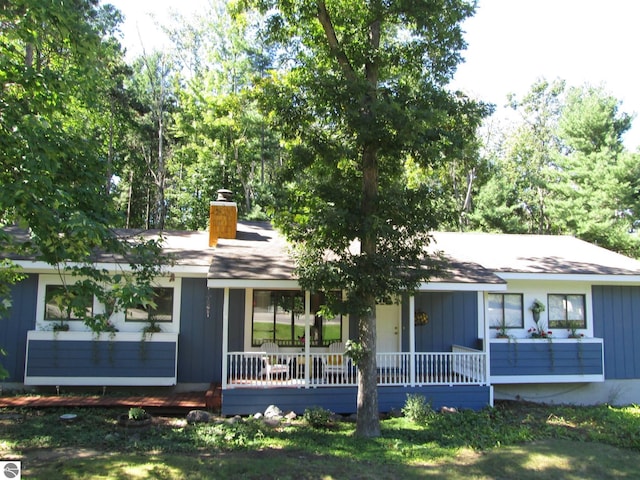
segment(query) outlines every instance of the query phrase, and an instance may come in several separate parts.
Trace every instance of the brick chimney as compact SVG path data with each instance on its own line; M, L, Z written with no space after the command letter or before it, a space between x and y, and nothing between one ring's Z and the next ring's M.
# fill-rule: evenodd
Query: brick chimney
M228 239L233 239L236 237L237 221L237 204L231 200L233 195L231 191L224 189L217 190L218 195L216 201L210 201L209 237L209 247L215 247L219 238Z

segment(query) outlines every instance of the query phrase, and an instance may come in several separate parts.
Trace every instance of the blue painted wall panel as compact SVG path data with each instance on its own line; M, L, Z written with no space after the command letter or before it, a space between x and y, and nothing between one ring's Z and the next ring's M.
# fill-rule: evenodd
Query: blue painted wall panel
M6 351L7 355L0 358L0 362L9 373L9 377L3 381L23 383L25 361L27 332L35 328L37 297L38 275L32 274L14 286L11 293L12 307L8 317L0 319L0 347Z
M33 340L29 344L29 354L27 376L62 377L175 377L175 342L139 342Z
M224 391L222 397L222 414L227 415L251 415L257 412L264 412L269 405L275 405L285 412L290 411L302 414L306 408L317 406L342 414L356 413L357 387L329 387L327 388L305 389L286 388L274 389L233 389ZM445 406L467 409L479 410L489 405L490 399L490 386L441 386L399 387L378 387L379 411L384 412L402 409L409 394L422 394L435 410Z
M230 290L229 309L229 351L244 351L245 311L245 303L246 291L243 289L235 289Z
M630 286L592 286L594 329L594 336L604 339L605 379L631 379L640 378L640 325L640 287Z
M222 340L222 310L223 290L208 290L205 278L184 278L182 281L181 320L178 355L178 382L185 383L208 383L221 381L220 361Z
M416 326L416 351L427 352L449 352L454 344L478 349L478 305L476 292L419 292L415 298L415 310L427 312L430 321L425 325ZM408 308L403 310L403 325L406 331L408 320ZM408 342L402 346L408 349Z
M491 352L490 369L492 376L563 375L602 375L602 348L600 344L583 342L557 343L542 340L538 342L526 343L513 342L505 343L490 343Z

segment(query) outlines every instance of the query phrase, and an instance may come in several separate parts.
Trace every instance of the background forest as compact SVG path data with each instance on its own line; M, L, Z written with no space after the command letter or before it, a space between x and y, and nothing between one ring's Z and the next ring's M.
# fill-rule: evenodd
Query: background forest
M225 0L212 1L208 10L188 19L177 15L166 28L173 45L163 51L149 51L128 62L119 40L120 13L110 5L91 0L52 1L20 0L0 3L0 121L0 188L0 225L28 220L30 226L41 224L42 231L64 224L70 229L108 218L110 226L146 229L206 229L209 203L221 187L235 192L241 216L247 219L268 219L281 184L278 179L288 154L301 146L280 135L273 105L282 102L277 89L266 88L269 79L284 76L289 66L282 51L269 50L255 26L263 19L246 14L232 15ZM603 86L567 85L561 80L539 79L522 98L509 98L515 120L508 125L494 123L489 115L460 155L426 167L406 158L406 182L427 188L438 201L439 230L477 230L513 233L569 234L640 259L640 242L636 231L640 224L640 154L626 150L621 139L633 120Z

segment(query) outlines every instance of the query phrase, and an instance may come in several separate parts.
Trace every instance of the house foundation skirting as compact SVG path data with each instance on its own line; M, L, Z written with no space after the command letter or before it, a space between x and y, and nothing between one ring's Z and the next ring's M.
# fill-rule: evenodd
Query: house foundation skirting
M304 413L305 409L312 407L321 407L340 414L351 414L356 412L357 386L302 389L286 388L252 389L247 388L226 390L222 391L222 415L252 415L259 412L264 412L268 406L275 405L285 412L292 411L298 414ZM390 387L378 387L378 400L380 413L401 409L405 404L408 394L419 394L424 396L434 410L438 410L444 406L466 409L478 410L493 404L493 391L491 386L465 385L450 386L439 385L435 386L409 387L394 386Z

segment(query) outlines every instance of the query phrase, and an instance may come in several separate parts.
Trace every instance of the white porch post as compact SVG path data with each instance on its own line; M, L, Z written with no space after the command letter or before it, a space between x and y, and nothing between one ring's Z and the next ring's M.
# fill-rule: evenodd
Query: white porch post
M312 368L310 354L310 344L312 340L310 333L310 291L306 290L305 293L305 329L304 356L304 366L305 364L304 372L305 372L304 376L305 388L309 388L310 384L310 377Z
M409 368L410 376L410 382L411 386L415 386L416 380L416 375L415 366L416 362L415 355L415 298L413 295L409 297L409 337L410 359L410 364Z
M227 386L228 343L229 321L229 289L227 286L224 290L223 298L222 335L222 389L225 390Z

